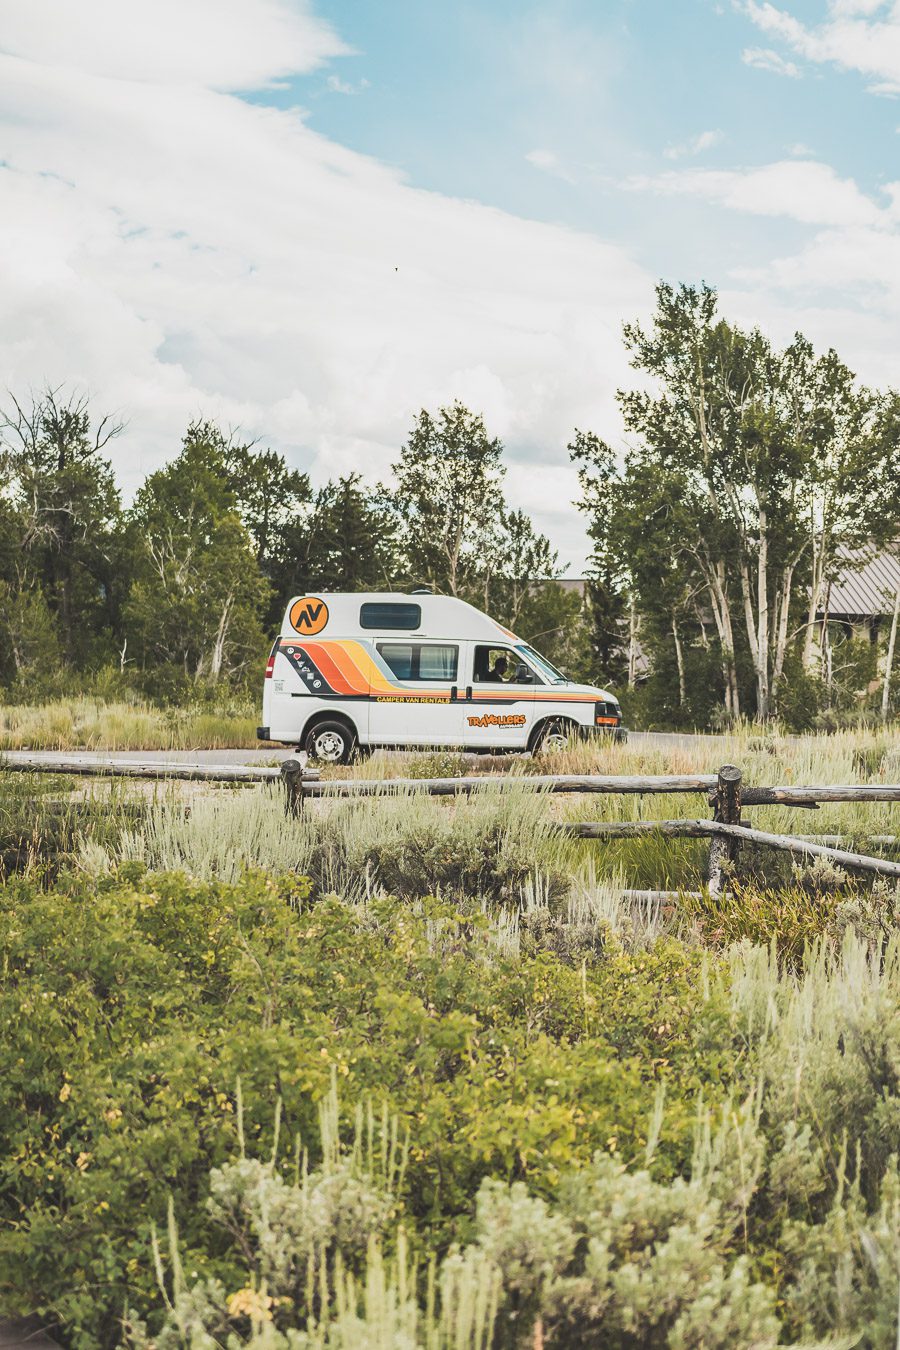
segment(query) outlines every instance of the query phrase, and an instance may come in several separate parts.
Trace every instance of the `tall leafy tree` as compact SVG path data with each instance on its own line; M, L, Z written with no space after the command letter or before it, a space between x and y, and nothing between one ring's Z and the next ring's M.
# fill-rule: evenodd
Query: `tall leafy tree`
M588 533L592 546L588 561L584 621L586 625L590 673L614 683L624 681L632 672L626 646L625 631L629 614L629 569L624 552L613 528L620 508L617 465L612 449L593 433L577 430L567 449L578 470L582 496L580 504L588 519Z
M604 491L620 495L619 508L639 525L655 556L656 579L642 582L641 607L649 613L661 603L674 620L701 588L715 626L723 665L726 709L734 716L741 712L738 641L753 668L756 715L766 718L775 710L791 641L802 629L802 587L812 575L809 623L842 544L871 532L875 504L885 488L891 456L890 439L875 415L877 404L831 352L818 359L800 334L784 351L776 351L758 330L743 331L720 317L713 289L660 285L651 326L625 325L625 339L635 368L647 379L642 387L619 394L625 425L635 440L618 483L611 452L575 450L583 465L584 504L597 531L610 533ZM633 575L640 571L637 561L628 563ZM640 537L631 542L640 558Z
M398 542L399 525L396 515L380 491L372 492L366 489L359 474L354 473L328 482L316 491L309 508L286 529L280 586L285 594L307 590L344 591L391 590L399 571Z
M94 419L86 395L47 387L28 404L11 397L8 408L0 414L0 435L8 481L7 497L17 517L18 542L15 577L7 577L7 595L13 610L15 591L41 593L55 620L61 650L69 663L82 664L98 654L98 645L108 641L115 622L115 593L120 571L116 542L121 526L121 502L106 449L123 428L111 415Z
M286 537L309 504L312 496L308 474L289 467L283 455L275 451L257 449L255 445L226 440L213 424L205 423L202 434L210 443L219 445L223 469L243 523L253 539L259 567L266 576L274 577L283 565L286 551Z
M484 608L493 611L511 627L517 630L522 626L523 618L534 605L541 586L553 581L560 575L558 556L547 537L535 530L532 520L524 511L501 508L489 552L482 560Z
M476 599L483 590L484 561L495 541L503 507L502 483L504 472L501 441L488 435L483 419L457 401L433 415L424 408L419 414L398 461L393 466L397 486L390 495L401 523L403 547L411 575L453 595Z
M236 495L223 470L223 449L220 434L206 422L189 427L179 457L149 477L137 495L131 515L133 537L139 550L137 574L125 612L129 635L144 666L160 663L177 666L195 681L215 683L224 676L237 677L262 653L264 640L260 617L269 595L257 561L255 542L240 517Z

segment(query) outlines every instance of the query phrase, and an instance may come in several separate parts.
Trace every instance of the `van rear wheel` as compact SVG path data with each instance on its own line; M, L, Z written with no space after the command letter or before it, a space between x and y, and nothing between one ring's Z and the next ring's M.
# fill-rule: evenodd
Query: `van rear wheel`
M345 723L336 720L320 721L306 733L304 747L310 758L323 763L338 764L346 764L349 760L355 744L355 736Z

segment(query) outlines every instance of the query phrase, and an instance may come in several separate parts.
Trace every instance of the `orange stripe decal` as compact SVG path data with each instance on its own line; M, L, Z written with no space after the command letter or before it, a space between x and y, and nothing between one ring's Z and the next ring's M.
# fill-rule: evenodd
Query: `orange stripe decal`
M336 693L348 696L358 696L368 693L367 687L360 681L351 683L345 671L335 659L333 644L307 642L303 644L303 648L319 668Z

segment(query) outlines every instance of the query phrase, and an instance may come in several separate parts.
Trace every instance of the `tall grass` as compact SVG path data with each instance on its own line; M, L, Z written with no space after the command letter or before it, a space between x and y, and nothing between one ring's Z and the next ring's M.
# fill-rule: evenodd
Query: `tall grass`
M0 749L79 750L145 750L247 748L257 746L255 714L225 710L221 713L193 710L162 709L143 703L109 702L84 697L30 706L9 705L0 708Z
M16 873L52 882L63 868L72 864L76 854L107 859L110 850L117 846L121 833L140 811L140 806L122 782L102 783L94 782L85 791L73 792L73 781L62 776L0 775L0 881Z
M515 901L526 881L538 874L554 898L563 896L580 857L578 846L557 832L548 816L546 794L517 783L458 802L439 801L414 792L402 791L361 799L326 799L310 806L299 820L286 815L281 790L218 791L187 800L170 791L151 800L140 828L123 832L108 861L137 860L156 870L184 870L201 879L237 880L246 866L276 872L298 871L311 876L319 890L363 897L379 891L407 897L444 893ZM84 860L96 868L96 853Z

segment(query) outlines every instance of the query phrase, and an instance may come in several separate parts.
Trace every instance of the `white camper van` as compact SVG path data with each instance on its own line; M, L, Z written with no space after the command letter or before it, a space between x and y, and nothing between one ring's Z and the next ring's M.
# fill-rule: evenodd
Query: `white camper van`
M576 734L605 732L623 737L620 706L612 693L572 682L530 646L483 613L458 598L416 592L306 595L291 600L266 666L260 738L298 746L320 761L344 763L355 747L398 746L462 747L478 750L533 750Z

